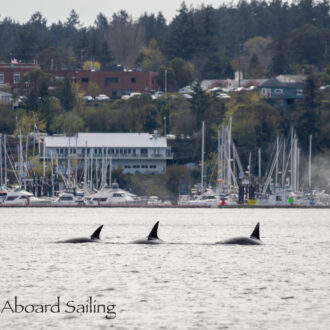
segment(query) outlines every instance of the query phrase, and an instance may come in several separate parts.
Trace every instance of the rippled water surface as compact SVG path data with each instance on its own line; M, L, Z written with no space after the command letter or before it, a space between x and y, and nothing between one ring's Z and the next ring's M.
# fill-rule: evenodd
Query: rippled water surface
M101 329L105 328L128 329L330 329L330 210L294 209L148 209L137 208L67 209L7 208L0 210L0 256L1 260L0 283L0 305L1 311L8 300L13 305L15 295L21 304L54 304L60 296L61 313L13 313L6 309L0 315L1 329ZM65 304L70 300L75 304L86 304L90 296L98 304L115 304L116 319L106 319L104 313L64 313ZM261 226L261 238L266 244L262 246L239 246L213 245L214 242L234 236L249 235L258 221ZM53 242L74 237L89 236L99 224L104 224L101 244L57 244ZM160 220L159 237L171 244L157 245L134 245L129 242L146 236L156 220Z

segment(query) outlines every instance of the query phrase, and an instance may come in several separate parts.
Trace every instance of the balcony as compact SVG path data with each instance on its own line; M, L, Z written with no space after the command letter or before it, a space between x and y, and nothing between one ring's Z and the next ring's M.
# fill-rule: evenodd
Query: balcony
M162 160L173 159L173 154L170 150L166 150L166 153L160 153L138 154L122 154L118 153L110 154L104 155L106 154L95 154L89 153L87 156L88 159L100 159L100 160L104 158L109 159L109 158L114 159L138 160L136 159L143 160L147 159L149 160L153 159ZM85 157L84 153L79 152L71 154L66 153L60 154L56 154L55 152L51 152L47 150L46 153L46 158L49 159L52 157L54 159L64 160L69 158L72 159L83 160ZM42 158L42 155L39 156Z

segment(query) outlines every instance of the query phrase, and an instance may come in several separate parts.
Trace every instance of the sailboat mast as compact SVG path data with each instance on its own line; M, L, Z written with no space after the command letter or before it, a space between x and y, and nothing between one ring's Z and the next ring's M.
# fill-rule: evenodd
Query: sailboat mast
M248 171L249 181L251 177L251 152L249 152L249 160L248 167Z
M309 189L311 189L311 178L312 166L311 162L312 152L312 135L310 135L309 138L309 160L308 177L308 181Z
M45 165L46 167L45 160L45 139L43 142L43 177L45 177Z
M276 157L275 174L275 192L276 192L278 185L278 175L279 159L279 138L277 135L276 142Z
M19 141L19 182L20 186L22 186L23 169L23 152L22 139L22 135L20 130Z
M5 173L4 186L7 187L7 171L8 173L7 164L7 159L6 154L7 156L6 143L6 135L4 135L4 167Z
M218 167L217 180L218 196L220 193L220 188L221 172L221 152L220 148L221 148L220 138L221 134L220 129L218 129L218 149L217 147L218 152L217 157L218 155Z
M261 148L259 148L258 151L258 177L261 178Z
M230 117L228 129L227 128L228 134L228 139L227 144L228 142L227 159L227 182L228 190L230 189L231 183L231 171L232 173L231 166L231 139L232 121L232 117Z
M3 184L3 168L2 163L3 165L2 160L2 135L0 132L0 188Z
M85 141L84 158L84 191L88 190L87 189L87 141Z
M112 185L112 158L110 155L110 162L109 177L109 186L111 189Z
M282 177L281 175L282 183L282 189L284 189L285 179L285 155L286 145L286 141L284 137L283 145L282 162Z
M203 120L202 125L202 145L201 162L201 190L203 193L204 189L204 133L205 123Z

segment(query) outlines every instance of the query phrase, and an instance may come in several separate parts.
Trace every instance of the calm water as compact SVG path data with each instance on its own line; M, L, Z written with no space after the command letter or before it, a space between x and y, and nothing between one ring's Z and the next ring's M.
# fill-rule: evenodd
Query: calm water
M0 314L1 329L89 329L93 328L140 329L329 329L330 319L330 210L246 209L89 209L16 209L0 209L0 255L1 261L0 284L0 309L8 300L13 306L16 295L20 304L55 304L59 295L62 304L60 313L12 313L7 310ZM116 319L107 320L104 313L64 313L64 305L71 300L76 304L86 304L89 296L99 304L115 304ZM226 246L209 244L233 236L250 235L258 220L261 224L261 236L265 246ZM101 244L56 244L52 242L74 237L89 236L99 224L104 224ZM156 220L160 220L159 236L170 244L154 246L128 244L132 240L145 237Z

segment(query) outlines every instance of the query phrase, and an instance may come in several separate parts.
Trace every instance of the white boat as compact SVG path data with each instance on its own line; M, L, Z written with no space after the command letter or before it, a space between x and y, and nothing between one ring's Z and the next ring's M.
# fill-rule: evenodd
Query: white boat
M97 206L106 205L115 205L128 204L132 205L139 204L143 204L143 200L135 194L131 193L120 188L119 187L118 183L113 183L111 187L102 189L98 192L89 197L87 200L88 205L93 205Z
M2 188L1 186L0 191L0 204L2 204L6 198L7 196L8 190L6 188Z
M225 194L227 195L221 194L223 195L217 196L216 194L208 193L204 193L204 194L192 196L185 195L181 195L179 198L178 205L183 206L201 206L199 207L208 206L212 207L225 206L230 206L237 205L237 196L229 195Z
M61 206L80 206L84 205L84 201L82 197L77 195L70 191L65 191L61 193L60 193L58 198L53 201L52 204L52 205Z
M6 197L3 202L4 205L21 206L27 206L32 205L36 206L40 205L40 206L49 204L49 200L35 197L33 194L25 190L18 188L17 188L12 191L7 191L7 193Z

